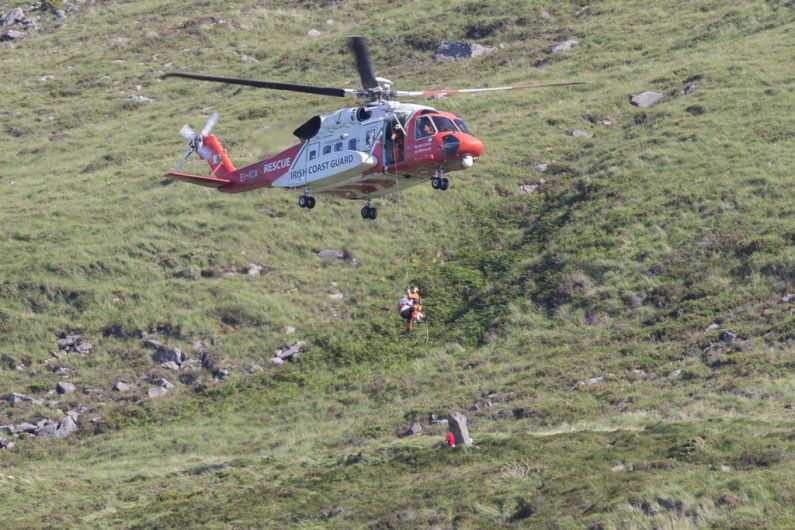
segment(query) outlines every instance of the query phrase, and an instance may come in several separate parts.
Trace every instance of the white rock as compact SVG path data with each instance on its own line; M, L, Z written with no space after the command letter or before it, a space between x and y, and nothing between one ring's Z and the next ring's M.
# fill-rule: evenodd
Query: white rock
M611 470L613 473L625 471L626 470L626 466L623 464L617 464L611 468Z
M322 33L316 29L312 28L307 33L309 37L317 38L318 37L322 35Z
M296 329L294 326L286 326L284 329L284 333L287 335L289 335L295 333Z
M164 396L167 394L167 389L163 387L157 386L148 388L147 395L151 398L156 398Z
M336 292L328 295L329 299L333 301L340 301L344 299L344 294L340 292Z
M663 94L655 91L646 91L639 94L632 96L630 100L632 104L641 108L647 108L657 103L664 97Z
M716 323L711 323L705 330L705 332L708 333L715 331L720 328L720 325Z
M75 392L76 388L74 384L66 382L58 382L56 389L59 394L67 394Z
M591 138L595 135L592 132L582 129L577 128L570 131L570 136L575 137Z
M574 40L567 40L553 47L550 51L554 53L569 51L574 47L578 45L578 41Z
M129 385L121 381L117 381L115 385L113 386L113 390L117 392L124 392L129 390L130 389Z

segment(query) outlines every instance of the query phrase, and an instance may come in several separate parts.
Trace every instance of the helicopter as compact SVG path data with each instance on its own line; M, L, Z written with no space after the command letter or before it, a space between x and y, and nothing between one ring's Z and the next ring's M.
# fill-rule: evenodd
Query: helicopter
M581 84L577 82L479 88L407 91L395 90L391 81L375 75L363 37L354 35L349 41L361 82L362 89L323 87L179 72L165 73L164 78L180 78L336 97L355 96L359 101L358 106L343 108L329 115L314 115L293 132L300 142L277 154L241 168L236 168L212 130L220 116L215 111L200 132L196 132L187 124L178 133L189 142L188 150L172 171L166 173L165 177L207 187L226 193L239 193L261 188L279 188L302 191L297 204L302 208L312 210L317 202L313 194L366 201L360 213L363 219L375 220L378 213L371 200L429 181L433 189L443 191L449 188L448 173L472 167L484 151L483 142L472 134L464 121L456 115L428 106L398 102L397 98L484 92ZM182 172L185 163L193 152L209 164L210 172L206 177Z

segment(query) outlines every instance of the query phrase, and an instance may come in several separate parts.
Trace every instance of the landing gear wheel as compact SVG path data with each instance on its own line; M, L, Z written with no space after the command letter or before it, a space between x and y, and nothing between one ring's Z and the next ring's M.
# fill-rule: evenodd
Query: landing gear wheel
M449 186L449 182L447 178L442 178L439 187L439 189L443 191L447 190Z
M300 197L299 198L298 203L300 208L306 208L307 206L307 201L308 197L303 195Z
M377 209L373 207L366 206L362 208L361 213L362 218L365 219L375 220L377 216Z
M439 177L437 176L432 178L431 183L433 189L440 189L442 185L443 180Z
M304 206L308 209L313 209L315 205L315 201L316 202L314 197L310 196L306 197L306 206Z

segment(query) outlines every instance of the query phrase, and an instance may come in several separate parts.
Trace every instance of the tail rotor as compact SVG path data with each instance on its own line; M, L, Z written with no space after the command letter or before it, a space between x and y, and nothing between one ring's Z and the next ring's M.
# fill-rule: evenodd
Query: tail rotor
M220 116L218 112L214 111L198 135L187 123L180 129L179 134L181 137L188 141L189 147L185 154L174 168L175 173L181 171L190 155L195 152L197 152L203 147L203 140L205 136L209 135L211 131L216 124Z

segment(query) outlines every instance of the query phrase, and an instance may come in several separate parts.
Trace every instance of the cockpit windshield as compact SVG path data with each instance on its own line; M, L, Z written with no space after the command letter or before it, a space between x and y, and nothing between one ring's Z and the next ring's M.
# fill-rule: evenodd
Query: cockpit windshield
M455 122L459 129L463 132L467 134L471 134L470 131L464 121L460 119L456 119Z
M455 132L456 130L455 126L452 121L448 118L440 116L433 116L432 118L434 123L436 127L439 132Z

